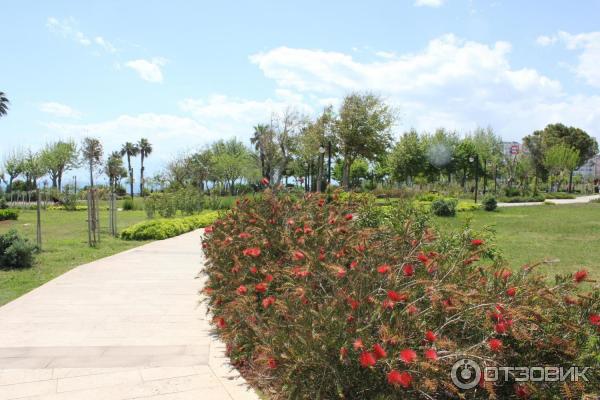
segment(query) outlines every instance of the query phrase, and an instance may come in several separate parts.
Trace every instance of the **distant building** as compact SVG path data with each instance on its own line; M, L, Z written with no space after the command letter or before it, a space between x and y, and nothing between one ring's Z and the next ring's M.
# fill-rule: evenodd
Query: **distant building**
M513 157L520 154L527 154L529 153L525 145L515 141L511 141L513 142L502 142L502 148L503 154L506 158Z
M581 167L574 171L574 174L582 176L584 178L593 178L595 179L600 178L600 154L599 154L586 161Z

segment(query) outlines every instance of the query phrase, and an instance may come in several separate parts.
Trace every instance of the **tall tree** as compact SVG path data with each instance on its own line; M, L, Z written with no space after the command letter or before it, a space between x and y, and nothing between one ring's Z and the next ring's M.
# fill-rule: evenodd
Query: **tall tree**
M48 144L45 147L41 152L41 159L52 182L52 187L61 190L62 188L62 179L65 172L78 166L77 147L74 141L71 140L67 141L58 141L54 143Z
M129 175L130 191L131 198L133 199L134 196L133 191L134 178L133 171L134 173L131 163L131 157L136 157L139 153L139 147L135 144L130 142L126 142L120 151L121 156L127 156L127 162Z
M268 124L259 124L253 127L254 131L250 141L259 155L262 176L270 179L272 178L271 174L273 161L277 149L274 142L274 133Z
M598 144L595 138L591 137L588 133L581 129L559 123L547 125L543 130L534 131L531 135L526 136L523 140L533 158L534 163L536 167L536 177L545 177L548 172L545 166L545 153L552 147L559 144L564 144L579 151L579 159L575 169L580 167L591 158L598 153ZM572 179L572 170L570 176L570 182Z
M24 162L24 156L22 152L16 150L9 153L6 157L4 161L4 169L8 175L7 190L9 193L12 189L12 185L14 180L23 172Z
M579 163L580 156L579 155L579 150L576 149L563 143L559 143L549 148L545 154L544 161L545 166L550 173L550 180L549 185L552 189L553 184L552 179L555 175L558 179L556 191L559 191L561 182L564 178L564 174L568 173L574 170Z
M412 129L404 134L394 147L389 157L389 162L392 173L392 178L397 182L411 181L418 175L424 173L426 158L426 153L424 145L419 135L416 130Z
M8 107L9 101L4 92L0 91L0 117L4 116L6 115L8 111Z
M477 128L473 133L472 138L473 144L474 144L480 165L475 167L481 168L483 175L483 192L486 193L487 189L488 164L492 164L501 158L502 154L502 139L497 135L495 133L491 127L484 128Z
M23 162L23 172L26 176L27 184L28 189L33 189L37 187L37 182L39 178L43 177L46 173L46 169L42 159L41 154L37 153L33 153L30 149L26 155Z
M113 151L109 156L106 162L104 170L105 174L109 177L109 184L113 192L119 184L121 179L127 176L127 171L124 167L122 157L119 151Z
M100 141L96 138L87 137L83 139L81 148L81 152L83 160L89 167L90 181L90 187L93 188L94 186L94 182L93 177L94 169L101 165L102 161L103 151L103 147Z
M145 169L144 164L144 160L151 154L153 150L152 146L146 138L141 138L137 145L139 150L141 166L140 169L140 195L144 197L144 173Z
M249 149L241 142L234 138L226 141L221 140L213 144L211 148L213 159L214 172L217 178L229 188L231 195L235 194L235 185L238 180L242 178L251 179L257 178L259 173L256 161L253 157Z
M390 129L394 121L394 115L389 107L384 103L382 99L372 94L364 94L354 93L345 97L340 109L335 131L337 136L340 152L343 157L343 185L348 190L350 186L350 171L352 164L360 156L368 161L373 161L383 156L391 143Z

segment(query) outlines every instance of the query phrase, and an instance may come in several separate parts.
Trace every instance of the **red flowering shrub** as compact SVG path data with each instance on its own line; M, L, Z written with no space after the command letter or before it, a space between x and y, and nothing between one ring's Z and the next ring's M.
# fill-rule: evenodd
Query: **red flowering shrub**
M252 384L262 387L275 398L334 399L454 398L460 394L469 399L508 398L559 398L568 392L579 396L600 386L598 375L588 374L591 381L561 384L508 383L496 384L481 382L479 386L463 393L452 382L450 372L455 361L469 357L482 365L514 366L600 366L600 295L597 290L587 294L578 289L588 274L560 277L551 286L529 266L517 272L508 270L487 242L468 230L442 237L427 227L426 217L401 208L386 219L390 222L374 227L367 225L358 205L313 195L299 200L283 194L276 196L267 190L260 200L243 199L227 216L215 223L203 244L207 260L208 281L205 290L218 332L227 345L230 358Z

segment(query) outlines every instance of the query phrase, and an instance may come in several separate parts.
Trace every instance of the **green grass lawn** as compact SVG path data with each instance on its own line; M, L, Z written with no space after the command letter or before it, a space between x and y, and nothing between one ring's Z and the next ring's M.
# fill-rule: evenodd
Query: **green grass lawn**
M147 243L138 241L124 241L120 239L110 237L107 232L108 222L108 210L100 211L100 220L102 232L101 241L96 248L89 248L87 241L87 211L70 211L48 210L42 212L42 224L43 252L38 255L36 265L30 269L14 270L0 270L0 305L4 304L56 277L78 265L117 253ZM34 241L36 236L36 213L32 210L22 210L17 221L0 221L0 234L13 227ZM144 211L123 211L117 213L117 224L119 230L146 219Z
M545 205L522 207L501 208L493 212L486 212L481 210L457 213L457 217L451 218L434 217L434 223L442 230L459 228L470 220L472 228L481 229L486 226L493 228L496 233L496 244L513 267L519 267L527 263L532 263L548 259L558 261L539 267L542 272L551 275L558 273L570 273L581 268L587 268L595 279L600 278L600 203L589 203L591 204L553 206Z

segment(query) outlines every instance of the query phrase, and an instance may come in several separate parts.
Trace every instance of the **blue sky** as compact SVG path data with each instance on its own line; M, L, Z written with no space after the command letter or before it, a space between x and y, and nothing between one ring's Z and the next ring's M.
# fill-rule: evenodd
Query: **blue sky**
M335 104L351 90L373 90L399 109L400 119L395 129L397 135L411 127L426 131L442 126L464 132L490 124L505 140L516 140L548 123L560 121L583 128L599 139L600 135L600 1L543 1L398 0L394 1L139 1L2 1L0 88L12 100L9 115L0 120L0 156L16 148L35 150L54 138L73 138L78 141L87 134L103 139L106 152L115 150L125 141L147 137L157 149L149 161L150 172L160 169L172 155L192 150L220 138L237 137L247 141L253 125L290 106L310 116L329 103Z

